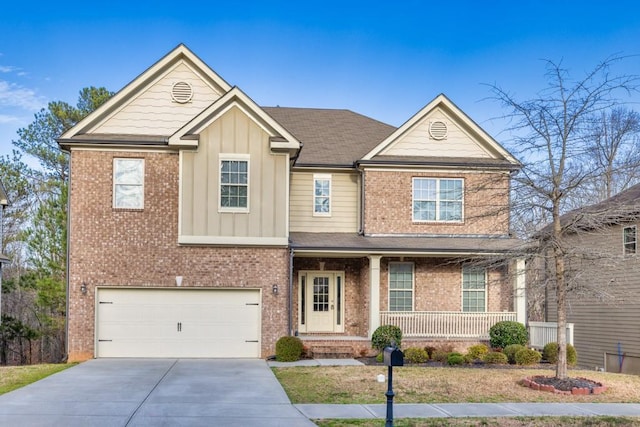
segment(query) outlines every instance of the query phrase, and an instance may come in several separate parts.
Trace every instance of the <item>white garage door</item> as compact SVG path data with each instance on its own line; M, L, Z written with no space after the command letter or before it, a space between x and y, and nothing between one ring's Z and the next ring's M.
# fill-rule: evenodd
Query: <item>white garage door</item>
M209 357L214 358L237 357L260 357L260 290L194 289L143 289L103 288L98 290L96 333L97 357Z

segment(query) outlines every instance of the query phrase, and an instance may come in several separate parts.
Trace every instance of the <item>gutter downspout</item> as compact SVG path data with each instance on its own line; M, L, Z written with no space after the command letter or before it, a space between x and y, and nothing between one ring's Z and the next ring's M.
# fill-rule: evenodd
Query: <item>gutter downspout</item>
M364 170L360 166L360 164L356 162L356 169L359 173L360 177L360 205L359 226L358 235L364 235L364 222L365 200L365 181Z
M289 306L288 315L288 324L289 336L293 335L292 319L293 301L293 269L294 249L290 247L289 260L289 283L288 302Z
M66 253L66 271L65 278L67 291L66 294L65 321L65 353L63 359L64 363L68 361L69 353L69 320L70 294L70 239L71 229L70 231L71 217L70 203L71 201L71 173L72 159L71 150L68 151L60 150L69 154L68 167L67 198L67 212ZM94 331L94 341L95 339L95 329Z

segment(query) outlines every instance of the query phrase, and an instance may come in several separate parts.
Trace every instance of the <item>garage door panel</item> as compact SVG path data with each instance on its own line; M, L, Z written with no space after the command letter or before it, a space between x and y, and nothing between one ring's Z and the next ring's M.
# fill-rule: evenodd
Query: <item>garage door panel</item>
M97 357L260 357L260 290L240 290L148 289L105 288L99 290L99 301L97 313Z

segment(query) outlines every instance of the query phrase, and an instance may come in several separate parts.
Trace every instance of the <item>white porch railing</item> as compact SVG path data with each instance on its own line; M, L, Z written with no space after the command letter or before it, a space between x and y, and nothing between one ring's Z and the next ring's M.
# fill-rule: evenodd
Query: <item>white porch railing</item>
M534 348L541 349L548 343L557 341L557 329L558 327L556 322L529 322L528 325L530 346ZM566 338L567 343L573 345L574 325L573 323L567 323Z
M400 327L404 337L437 338L462 338L489 339L489 329L496 323L502 321L516 321L516 312L484 312L480 313L462 312L386 312L380 312L380 325L394 325Z

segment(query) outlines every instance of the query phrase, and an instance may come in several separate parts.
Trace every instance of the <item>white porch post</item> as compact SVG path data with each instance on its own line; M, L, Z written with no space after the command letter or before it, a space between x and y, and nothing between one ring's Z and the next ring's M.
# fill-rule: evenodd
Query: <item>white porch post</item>
M523 258L519 258L514 261L513 266L514 278L513 282L514 288L514 310L516 313L516 320L525 325L527 320L526 315L526 290L525 261Z
M368 335L370 339L373 333L380 325L380 263L381 255L369 255L369 275L370 285L369 306L370 310L369 315L369 328Z

